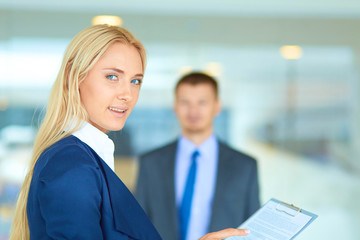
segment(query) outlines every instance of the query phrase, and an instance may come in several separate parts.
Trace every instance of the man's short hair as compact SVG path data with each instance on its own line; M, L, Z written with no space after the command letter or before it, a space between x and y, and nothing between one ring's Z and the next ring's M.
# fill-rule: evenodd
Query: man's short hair
M189 84L193 85L204 84L208 84L212 86L214 90L216 98L218 98L218 84L216 80L212 77L204 73L200 72L194 72L187 74L180 78L177 83L175 89L175 95L176 95L178 88L181 84Z

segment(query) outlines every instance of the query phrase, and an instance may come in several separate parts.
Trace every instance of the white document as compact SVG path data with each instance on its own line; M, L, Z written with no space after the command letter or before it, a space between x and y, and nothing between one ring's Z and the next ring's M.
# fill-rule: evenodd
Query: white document
M226 240L289 240L293 239L317 217L317 215L288 204L287 204L275 199L271 199L261 208L256 212L247 220L241 225L238 228L251 230L248 236L226 238Z

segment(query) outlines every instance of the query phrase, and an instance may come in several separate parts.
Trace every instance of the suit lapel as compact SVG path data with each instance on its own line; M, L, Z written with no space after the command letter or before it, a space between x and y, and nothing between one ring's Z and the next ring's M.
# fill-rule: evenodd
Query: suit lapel
M169 179L169 181L166 181L165 184L164 194L166 194L163 199L165 200L164 205L164 209L169 209L164 211L165 219L168 219L168 223L169 231L173 232L173 236L176 236L178 233L178 227L177 210L175 198L175 160L177 145L178 145L176 140L175 142L169 145L164 152L164 157L161 158L163 168L160 172L164 174L162 179Z
M231 181L227 178L229 177L228 171L231 166L229 166L230 161L226 161L230 156L221 142L219 142L218 168L217 171L216 184L213 201L212 206L211 221L210 219L209 232L221 230L218 229L221 224L222 215L224 215L224 212L221 206L224 202L224 198L226 195L228 187L228 183Z

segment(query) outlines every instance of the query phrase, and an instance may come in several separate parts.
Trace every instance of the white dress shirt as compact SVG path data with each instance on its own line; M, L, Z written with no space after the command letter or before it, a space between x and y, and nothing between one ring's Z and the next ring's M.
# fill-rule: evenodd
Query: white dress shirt
M89 146L101 157L110 168L114 171L114 144L112 140L108 137L108 135L98 129L89 123L85 122L82 128L79 130L73 133L72 135L76 137Z

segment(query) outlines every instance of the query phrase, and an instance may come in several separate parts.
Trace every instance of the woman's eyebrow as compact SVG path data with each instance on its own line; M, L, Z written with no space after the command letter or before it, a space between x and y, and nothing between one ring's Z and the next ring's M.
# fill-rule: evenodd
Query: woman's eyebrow
M124 71L118 68L105 68L102 70L111 70L117 72L121 74L124 74ZM134 77L142 77L142 78L145 76L141 73L137 73L139 74L135 74Z
M124 71L118 68L105 68L102 70L110 70L115 71L119 73L122 73L123 75Z
M137 74L135 75L134 76L134 77L138 77L143 78L144 75L142 74Z

